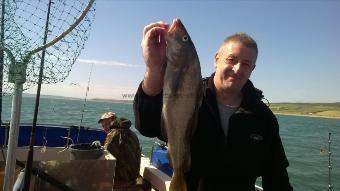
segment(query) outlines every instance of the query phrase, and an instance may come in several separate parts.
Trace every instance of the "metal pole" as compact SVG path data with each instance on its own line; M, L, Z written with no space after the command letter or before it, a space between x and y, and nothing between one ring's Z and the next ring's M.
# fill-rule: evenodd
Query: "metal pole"
M28 191L30 186L30 180L33 162L34 150L33 145L34 147L36 125L38 116L40 100L40 96L42 80L43 76L44 62L46 50L45 48L42 52L39 75L37 91L37 95L36 96L34 113L32 126L31 131L30 139L29 152L27 158L25 169L24 184L23 191ZM48 4L48 8L46 21L45 28L43 43L45 45L47 40L49 21L51 5L52 1L50 0L49 0Z
M31 51L23 58L23 62L16 63L13 54L9 50L4 47L0 46L0 50L4 50L7 54L11 60L11 64L9 68L9 82L14 83L15 88L13 97L12 102L12 107L10 128L6 164L4 182L4 189L2 190L8 191L12 190L13 186L14 175L16 156L16 150L18 139L20 118L21 106L22 99L23 85L26 80L26 74L27 64L32 55L41 51L51 46L63 38L73 30L81 21L84 18L91 7L94 1L95 0L90 0L86 8L73 24L65 31L60 35L53 40L46 44Z
M11 67L12 72L9 76L9 81L14 81L14 95L12 99L11 121L10 126L8 145L6 160L5 174L4 179L3 190L5 191L12 190L13 185L14 175L16 156L16 149L18 141L19 128L20 118L21 106L22 98L23 84L25 80L25 73L22 73L22 63L16 63L15 59L13 55L9 50L4 47L0 47L0 50L6 52L10 60L12 68Z
M11 121L10 125L9 138L7 153L6 162L5 172L4 183L3 191L9 191L13 189L14 178L16 161L16 150L18 143L19 126L20 120L21 105L22 101L23 83L15 83L15 90L14 95L12 101Z
M4 52L2 49L0 52L0 127L2 124L2 110L3 86L3 76L4 58ZM5 0L2 0L1 13L1 23L0 46L3 47L4 45L4 31L5 33L4 25L5 7Z

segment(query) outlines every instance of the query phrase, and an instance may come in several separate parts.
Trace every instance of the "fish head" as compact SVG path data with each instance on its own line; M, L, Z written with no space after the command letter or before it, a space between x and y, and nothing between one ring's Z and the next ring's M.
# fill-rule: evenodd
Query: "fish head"
M172 24L169 29L165 37L167 45L167 56L168 64L172 65L182 67L187 64L190 64L190 61L199 59L198 58L197 54L193 43L186 29L179 18L175 18L177 19L174 19Z

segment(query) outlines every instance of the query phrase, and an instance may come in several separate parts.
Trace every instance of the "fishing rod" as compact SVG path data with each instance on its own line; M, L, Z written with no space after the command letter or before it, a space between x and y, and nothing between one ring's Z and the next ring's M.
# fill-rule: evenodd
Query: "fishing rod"
M87 13L95 10L90 10L95 0L89 0L83 10L73 5L69 5L63 0L63 6L56 5L51 11L51 16L58 25L51 23L53 29L47 29L46 25L40 26L41 19L31 22L26 22L30 17L35 16L39 18L40 10L46 12L40 8L37 14L29 12L24 8L17 13L15 10L14 21L20 21L21 23L14 23L13 34L10 38L13 42L22 48L18 50L10 46L9 49L5 47L0 47L0 50L4 50L7 54L7 57L10 62L8 76L8 82L14 83L14 88L13 92L10 129L7 154L3 190L12 190L15 171L16 150L19 133L23 86L28 76L31 83L35 81L29 78L35 78L34 74L35 66L40 69L38 74L42 74L40 65L32 63L33 70L30 73L34 75L27 75L27 69L31 68L30 62L36 59L34 55L44 51L48 48L56 50L50 55L59 59L56 64L46 61L58 70L53 71L47 67L46 75L52 73L51 80L60 80L56 74L63 71L63 68L57 68L59 61L64 62L61 58L60 52L67 58L70 51L72 58L76 58L83 47L84 41L88 39L81 36L86 34L91 25L91 19L86 17ZM51 41L42 43L42 46L38 46L38 41L30 38L30 36L37 36L39 39L41 31L45 31L43 38L45 38L48 31ZM32 158L31 163L33 160L33 146L35 134L34 125L37 122L33 122L30 141L30 152L28 157ZM33 5L36 3L42 3L39 1L32 1L34 4L30 5L37 8L40 6ZM5 0L5 2L12 2L17 9L16 1L11 1ZM74 63L75 59L68 59L67 62ZM78 4L82 7L82 0L78 0ZM60 42L59 46L51 47L58 42ZM60 14L60 18L55 18L56 14ZM76 31L72 36L68 35L73 31ZM67 72L63 74L68 75L69 70L66 67ZM20 59L15 58L19 53ZM70 7L65 10L64 5ZM29 47L30 50L21 50ZM75 47L77 52L72 52ZM14 54L10 51L15 51L17 54ZM68 16L62 18L66 13ZM47 18L46 24L50 22ZM78 25L79 29L74 30ZM24 28L24 33L20 30ZM47 75L44 79L48 80ZM48 2L42 2L44 5ZM64 75L61 80L65 79ZM52 32L56 29L56 33ZM83 21L84 24L79 24ZM50 14L49 12L46 17ZM36 27L37 31L34 30Z
M49 183L55 187L63 191L73 191L73 189L61 182L57 179L41 170L41 169L34 167L32 169L32 174L39 177L40 178L45 181ZM16 160L16 164L22 168L25 168L25 164L22 162L18 160Z
M86 106L87 100L89 89L89 87L91 79L93 69L94 63L92 63L91 66L90 72L87 85L85 97L82 111L81 119L78 130L77 143L79 143L79 137L80 129L82 125L84 114Z
M328 142L328 191L333 191L333 187L331 181L331 168L332 170L331 161L331 156L332 152L331 151L331 134L329 131Z
M40 65L39 76L38 82L37 93L35 101L35 106L33 120L31 131L30 139L29 152L27 158L25 169L24 178L24 185L22 190L24 191L29 190L30 184L30 180L33 162L33 156L34 150L33 148L35 140L35 135L37 119L38 114L39 110L40 98L42 79L43 77L44 65L46 49L42 49L42 53ZM52 1L50 0L49 0L48 5L47 15L44 35L43 44L46 45L49 25L50 13Z
M92 63L89 76L87 84L86 92L84 101L83 106L81 118L80 123L78 127L77 142L78 143L79 143L80 131L80 130L82 126L84 115L85 110L86 106L87 100L89 89L89 87L91 79L93 68L94 63ZM67 137L63 137L67 139L66 146L64 147L68 147L71 139L72 143L73 141L71 137L71 129L77 126L70 126ZM74 144L73 142L72 144Z

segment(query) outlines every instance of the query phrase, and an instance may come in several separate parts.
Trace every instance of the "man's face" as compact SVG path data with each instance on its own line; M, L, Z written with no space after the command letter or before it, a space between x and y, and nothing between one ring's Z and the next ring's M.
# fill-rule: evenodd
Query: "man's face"
M111 118L106 118L108 119L103 119L101 122L101 124L105 132L108 133L110 132L110 126L111 124L110 123L115 119Z
M215 55L215 65L216 71L214 79L215 87L219 90L231 93L239 93L249 78L255 66L256 56L257 58L256 52L254 49L246 47L241 42L235 42L231 41L226 44L222 47L220 49Z

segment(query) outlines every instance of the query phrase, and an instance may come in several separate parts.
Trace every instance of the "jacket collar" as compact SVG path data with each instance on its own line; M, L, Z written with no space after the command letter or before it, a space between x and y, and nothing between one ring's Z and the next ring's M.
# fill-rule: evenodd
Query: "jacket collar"
M245 109L254 104L258 103L264 97L261 90L258 89L254 87L253 83L249 80L248 80L242 89L243 97L240 107L241 108ZM216 89L213 80L215 74L214 72L211 76L205 79L204 84L205 89L204 93L206 98L208 102L212 104L212 107L214 107L214 109L217 109L216 93ZM214 110L217 111L219 110Z

